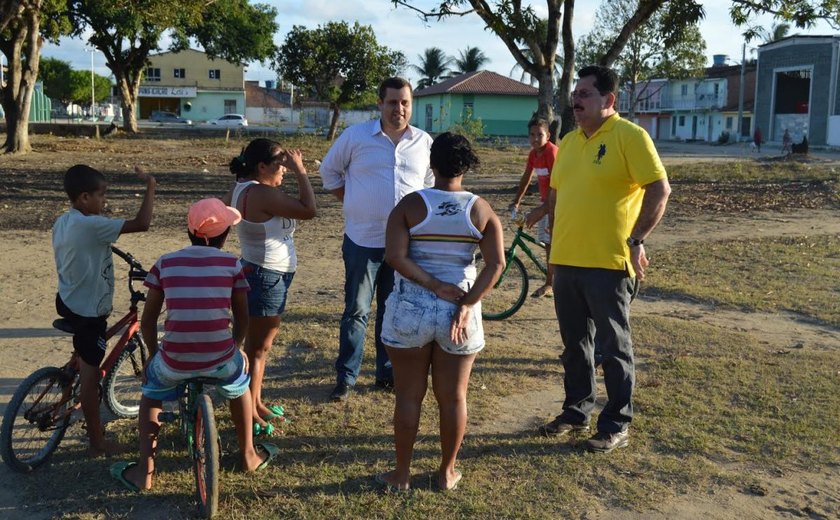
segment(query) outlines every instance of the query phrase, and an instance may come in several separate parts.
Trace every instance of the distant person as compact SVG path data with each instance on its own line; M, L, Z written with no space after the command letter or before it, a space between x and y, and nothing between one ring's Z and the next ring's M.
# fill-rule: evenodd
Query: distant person
M543 119L534 119L529 122L529 140L531 148L526 164L525 170L522 176L513 202L508 208L514 212L518 212L521 201L529 186L534 174L537 175L538 188L541 202L546 202L550 187L550 174L553 167L557 152L557 146L549 140L549 123ZM530 296L535 297L552 296L553 273L549 262L551 237L550 222L550 215L546 214L541 221L537 223L538 239L546 245L546 263L548 267L544 284Z
M316 199L303 162L302 152L296 149L283 149L278 142L262 138L251 141L230 163L230 171L237 176L236 186L221 199L227 204L236 208L243 216L236 229L240 244L243 269L250 288L248 295L249 320L245 348L250 367L253 427L255 435L272 436L275 428L271 420L283 420L284 410L279 404L267 405L261 397L266 361L276 335L286 306L288 293L298 265L294 241L294 234L298 220L307 220L316 217ZM298 197L292 197L280 188L287 170L291 170L297 179Z
M561 436L589 431L589 422L596 405L595 350L600 347L607 400L597 420L597 433L586 442L591 451L606 452L629 445L629 425L633 418L632 400L635 382L634 357L629 319L629 305L635 289L635 277L643 281L648 263L644 242L664 214L670 188L666 173L652 141L645 130L619 116L615 109L618 93L618 77L611 69L600 66L588 66L578 72L579 79L571 98L578 128L565 136L558 147L558 154L551 177L551 190L547 203L531 212L525 221L531 226L547 212L554 211L553 244L550 260L554 267L554 302L564 349L562 356L565 396L562 413L538 430L546 436Z
M430 371L440 416L440 432L442 456L437 478L439 489L450 490L456 487L462 476L455 468L456 457L462 442L467 422L467 391L470 373L476 355L485 345L482 325L480 300L493 286L504 268L503 235L499 219L486 201L462 188L463 175L479 162L466 138L446 132L438 136L431 147L431 164L435 177L434 186L408 195L392 211L387 224L385 258L397 272L394 288L386 303L382 337L393 365L396 397L394 412L396 469L377 476L378 483L392 490L407 490L410 486L410 466ZM475 250L479 248L486 264L480 273L476 273Z
M219 379L216 389L221 397L228 400L240 450L239 457L242 471L249 472L264 468L280 452L278 447L265 443L254 446L251 428L252 402L249 388L248 361L241 349L245 338L248 321L247 284L240 261L232 254L221 251L232 225L241 219L239 212L215 198L206 198L193 204L188 211L187 232L191 245L160 257L149 272L145 281L148 291L141 320L141 332L150 354L145 366L139 415L139 457L137 462L117 462L111 466L111 475L130 491L148 490L152 488L163 401L177 401L183 393L186 379L198 377ZM165 333L158 346L158 320L165 304L166 310Z
M52 229L52 242L58 277L58 288L55 303L58 314L71 323L74 330L73 340L74 354L80 361L80 401L85 420L89 446L87 454L92 457L115 454L122 450L121 446L105 438L104 429L100 415L99 385L100 381L100 365L105 356L107 319L112 310L114 287L114 272L111 246L121 234L148 231L151 222L156 184L155 178L135 166L135 172L146 187L141 206L133 220L111 219L101 215L106 206L107 182L103 174L90 166L76 165L67 170L64 177L64 188L70 200L71 208L57 219Z
M393 269L384 262L386 221L391 210L407 194L432 185L433 176L429 166L429 150L433 139L425 132L410 125L412 105L412 87L405 79L394 77L381 82L378 93L379 118L351 126L342 133L331 147L320 167L324 187L343 203L345 226L342 250L345 272L345 305L340 324L338 356L335 363L336 385L329 396L332 401L344 401L356 383L361 369L366 331L374 293L377 299L375 330L376 359L375 388L388 391L394 386L392 367L381 340L382 319L385 311L385 302L393 287Z
M761 146L763 138L762 133L760 127L757 126L754 132L753 138L753 142L757 153L761 153Z
M782 142L782 146L781 150L782 154L788 155L792 153L792 145L793 141L789 133L788 129L785 129L783 135Z

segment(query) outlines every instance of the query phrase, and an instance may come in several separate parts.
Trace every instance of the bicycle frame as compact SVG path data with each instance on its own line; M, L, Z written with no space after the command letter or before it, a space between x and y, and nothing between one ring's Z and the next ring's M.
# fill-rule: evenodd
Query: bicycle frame
M538 258L528 246L527 241L544 250L546 249L545 244L524 231L523 226L520 225L515 234L506 257L507 263L510 263L510 259L516 255L516 248L519 247L544 275L547 273L547 268L543 261Z

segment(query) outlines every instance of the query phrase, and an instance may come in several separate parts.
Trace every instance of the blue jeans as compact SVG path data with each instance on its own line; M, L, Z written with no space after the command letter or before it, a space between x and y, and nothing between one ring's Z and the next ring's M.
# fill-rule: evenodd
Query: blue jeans
M634 360L629 319L629 305L634 292L634 280L625 271L555 265L553 286L556 313L564 346L563 355L565 399L560 420L570 424L588 424L595 405L596 387L594 358L595 350L599 349L603 355L604 377L608 400L598 418L597 425L598 432L615 433L626 429L633 417L632 397L635 381Z
M384 261L384 248L368 248L357 245L345 235L342 247L342 253L345 266L345 309L340 323L339 344L339 351L335 366L337 373L337 383L344 383L351 386L355 384L359 374L363 357L366 332L374 291L377 298L377 309L375 325L376 365L375 379L393 380L392 367L381 339L381 332L386 300L394 287L394 272Z

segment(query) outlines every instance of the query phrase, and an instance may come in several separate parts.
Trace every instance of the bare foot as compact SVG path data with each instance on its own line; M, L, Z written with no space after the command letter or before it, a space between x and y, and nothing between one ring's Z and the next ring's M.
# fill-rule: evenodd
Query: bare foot
M457 470L454 470L450 473L439 475L438 481L440 491L451 491L456 489L463 476L461 472Z
M139 464L135 464L123 471L123 478L138 488L138 490L150 490L152 486L151 478L146 478L146 475L143 475Z
M535 298L546 297L553 297L553 288L549 285L543 285L531 294L531 297Z
M397 478L395 469L390 471L376 475L375 479L377 483L381 485L388 491L395 492L410 490L410 477L403 479Z

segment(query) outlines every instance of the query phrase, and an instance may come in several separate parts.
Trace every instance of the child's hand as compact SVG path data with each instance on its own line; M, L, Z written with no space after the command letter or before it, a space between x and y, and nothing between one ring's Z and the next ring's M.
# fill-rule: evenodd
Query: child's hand
M460 305L453 317L450 330L450 339L457 344L463 344L468 338L467 327L471 314L473 310L472 306Z
M146 172L141 166L135 164L134 170L140 180L147 185L154 185L156 181L154 177Z

